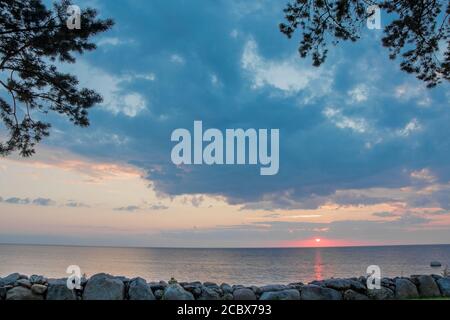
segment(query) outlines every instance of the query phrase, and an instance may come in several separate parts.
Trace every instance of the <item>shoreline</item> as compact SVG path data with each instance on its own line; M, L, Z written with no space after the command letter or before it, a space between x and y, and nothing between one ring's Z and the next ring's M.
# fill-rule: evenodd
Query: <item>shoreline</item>
M409 277L381 278L379 289L367 289L367 277L341 278L334 278L323 280L316 280L306 284L299 282L287 284L272 284L261 286L230 285L225 283L219 284L211 282L179 282L173 278L169 281L149 282L139 277L130 279L122 276L115 276L104 273L95 274L89 278L82 278L72 283L72 287L76 284L76 288L71 290L68 286L67 278L53 279L40 275L27 276L18 273L14 273L0 278L0 300L393 300L431 298L450 298L450 276L432 275L413 275Z

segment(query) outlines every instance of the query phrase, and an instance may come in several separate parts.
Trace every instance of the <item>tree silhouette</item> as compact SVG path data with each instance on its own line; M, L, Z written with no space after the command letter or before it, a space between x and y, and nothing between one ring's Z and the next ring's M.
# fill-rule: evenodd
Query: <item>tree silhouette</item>
M97 12L91 8L80 10L81 29L72 29L66 24L72 13L68 11L69 1L62 0L49 9L39 0L0 0L0 119L4 126L0 134L2 140L6 138L0 145L0 155L7 155L14 151L25 157L31 156L35 151L35 145L44 137L49 135L50 124L39 119L49 112L54 112L66 117L77 126L89 126L88 109L97 103L102 102L102 97L94 91L86 88L79 88L76 76L58 71L57 64L65 63L76 63L75 55L96 49L96 45L89 40L95 35L105 31L112 27L113 21L109 19L103 20L97 18Z
M383 13L389 15L389 23L384 28L384 36L381 44L389 50L389 57L392 59L401 58L400 67L405 72L416 74L417 78L424 81L428 87L433 87L445 80L450 81L450 2L446 0L322 0L295 0L288 4L284 11L286 23L280 23L280 31L290 38L298 28L301 33L299 52L300 56L304 58L310 55L314 66L319 66L326 60L328 49L328 44L336 45L341 41L357 41L360 37L361 31L366 25L367 18L374 18L375 11L367 10L369 6L377 5Z

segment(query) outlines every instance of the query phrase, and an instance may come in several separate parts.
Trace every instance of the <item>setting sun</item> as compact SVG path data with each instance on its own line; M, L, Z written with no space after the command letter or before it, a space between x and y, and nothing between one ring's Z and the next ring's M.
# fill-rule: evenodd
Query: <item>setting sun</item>
M320 243L321 241L321 239L320 238L316 238L315 241L316 243Z

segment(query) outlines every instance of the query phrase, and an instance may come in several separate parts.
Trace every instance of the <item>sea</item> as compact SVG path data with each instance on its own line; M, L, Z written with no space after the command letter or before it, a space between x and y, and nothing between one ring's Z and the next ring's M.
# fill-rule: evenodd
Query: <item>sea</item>
M102 272L133 278L139 276L149 281L167 280L174 278L179 281L210 281L220 283L251 285L282 284L297 282L307 283L311 281L330 278L355 277L365 275L369 266L375 265L379 267L382 277L409 276L415 274L441 274L446 265L450 265L450 245L419 245L321 248L208 248L151 248L105 247L0 244L0 277L16 272L28 275L36 274L54 278L67 277L66 269L72 265L79 266L81 272L87 276ZM430 267L430 261L440 261L443 267Z

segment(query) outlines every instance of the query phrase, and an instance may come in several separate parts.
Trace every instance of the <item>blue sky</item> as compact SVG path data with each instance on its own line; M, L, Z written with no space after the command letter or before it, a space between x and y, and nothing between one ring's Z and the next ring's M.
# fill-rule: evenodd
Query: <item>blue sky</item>
M89 160L125 164L139 169L142 178L161 199L186 196L220 198L225 204L256 212L261 216L269 214L277 215L298 210L319 210L327 205L353 208L391 204L391 210L377 216L376 226L417 225L428 223L435 212L447 222L437 222L446 232L450 205L449 84L443 84L433 89L427 89L422 82L399 70L399 62L388 60L388 51L381 47L382 32L378 30L364 30L360 41L331 48L328 60L319 68L311 67L311 59L301 59L297 52L299 34L289 40L279 32L278 25L283 19L284 2L266 1L146 1L88 1L105 17L112 17L116 23L112 30L96 38L98 49L79 58L76 64L61 67L78 75L81 85L97 89L104 97L104 103L90 111L91 125L88 129L71 127L65 119L52 117L54 131L42 147L66 151ZM280 128L280 170L276 176L259 176L259 166L207 166L175 167L170 160L170 133L177 128L192 128L194 120L202 120L204 127L225 128ZM265 218L277 230L287 223L300 229L313 221L285 222ZM325 221L309 227L317 230L339 219L339 213L334 213ZM414 236L388 236L393 241L413 241ZM343 238L347 231L342 228L332 238ZM444 234L429 241L450 241ZM123 208L137 206L124 200ZM211 227L213 231L224 232L220 227ZM313 231L298 238L314 236ZM35 198L52 196L35 194Z

